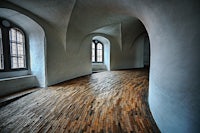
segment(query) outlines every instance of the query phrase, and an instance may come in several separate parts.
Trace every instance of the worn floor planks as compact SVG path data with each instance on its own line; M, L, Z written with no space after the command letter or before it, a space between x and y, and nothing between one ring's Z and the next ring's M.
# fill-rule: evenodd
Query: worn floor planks
M147 103L148 91L148 70L127 70L125 71L115 71L98 73L79 78L56 85L38 91L21 98L14 102L0 108L0 132L11 132L15 133L31 132L35 133L40 132L58 133L69 132L77 133L80 132L93 132L97 133L110 132L114 133L121 132L150 133L160 132L153 120Z

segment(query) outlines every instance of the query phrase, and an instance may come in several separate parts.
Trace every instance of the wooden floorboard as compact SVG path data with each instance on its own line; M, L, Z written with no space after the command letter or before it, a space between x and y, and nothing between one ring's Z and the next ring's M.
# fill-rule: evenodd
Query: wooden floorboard
M11 133L9 132L18 133L28 132L37 133L59 133L70 132L75 133L90 132L101 133L105 132L110 133L124 132L147 133L155 133L160 132L153 120L149 109L147 100L148 94L148 70L127 70L125 71L116 71L96 73L91 75L64 82L47 88L48 89L42 89L19 99L1 108L0 109L0 132Z

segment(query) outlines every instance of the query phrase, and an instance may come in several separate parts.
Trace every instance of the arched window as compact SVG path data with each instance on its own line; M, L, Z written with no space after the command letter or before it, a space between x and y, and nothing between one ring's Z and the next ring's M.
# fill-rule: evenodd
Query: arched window
M93 40L92 43L92 62L97 63L103 63L103 45L100 41L96 40Z
M97 43L96 47L97 45L97 62L103 62L103 45L101 43Z
M95 44L96 43L92 42L92 62L95 62L95 57L96 59L95 55L96 51L95 53Z
M92 43L92 62L95 63L103 63L103 59L104 61L103 56L103 44L101 42L97 40L93 40Z
M25 39L23 32L16 28L11 28L9 32L10 40L10 48L11 64L11 68L14 69L20 68L24 68L26 67L25 58L26 57L25 54L25 43L24 39Z
M26 58L26 52L25 35L23 31L18 26L11 22L3 18L0 18L0 72L6 72L22 70L27 69Z
M2 37L2 32L0 27L0 68L1 70L4 69L4 63L3 54L3 50Z

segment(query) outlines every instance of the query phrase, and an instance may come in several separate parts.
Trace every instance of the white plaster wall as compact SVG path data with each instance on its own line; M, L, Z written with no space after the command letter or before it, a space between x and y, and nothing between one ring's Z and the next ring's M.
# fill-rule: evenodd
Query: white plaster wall
M111 51L112 68L113 70L118 69L125 69L136 68L140 68L144 67L144 35L142 35L135 39L133 43L132 41L132 45L128 45L130 46L129 49L128 49L121 51L115 47L113 45Z
M108 71L110 71L110 45L111 45L109 40L107 40L107 43L104 43L104 51L105 49L104 54L104 62L106 66Z
M194 1L181 1L161 2L157 1L153 3L149 2L145 2L143 9L143 21L149 33L151 48L150 82L149 99L149 103L151 111L156 122L161 131L161 132L168 133L174 132L179 133L186 133L190 132L195 133L199 132L200 128L199 116L200 108L200 96L199 98L200 90L199 88L200 84L199 76L200 72L199 52L200 48L199 42L200 28L199 24L200 20L200 10L198 1L192 0Z
M46 63L46 44L45 37L44 33L42 29L37 30L39 31L33 32L33 31L29 33L29 40L30 46L29 44L30 52L30 67L32 75L34 75L38 78L36 78L39 84L38 86L42 87L46 87L47 86L46 79L46 67L45 69Z

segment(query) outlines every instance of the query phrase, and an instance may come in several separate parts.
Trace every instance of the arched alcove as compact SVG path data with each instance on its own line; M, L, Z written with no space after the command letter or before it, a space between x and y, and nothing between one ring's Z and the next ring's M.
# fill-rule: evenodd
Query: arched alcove
M98 41L102 42L103 46L104 46L104 50L103 54L104 62L102 63L104 67L104 64L106 66L106 70L110 71L110 45L111 45L109 40L106 38L102 36L95 36L91 39L94 40L100 40ZM98 62L96 65L100 66L99 65Z
M10 91L10 93L17 91L19 91L18 88L23 89L32 87L36 86L39 87L45 87L47 83L46 82L46 70L45 66L46 64L45 60L46 49L45 38L45 34L43 28L36 22L30 18L18 12L11 9L4 8L0 8L0 17L4 18L7 20L12 22L21 27L24 31L26 36L26 40L28 52L28 57L27 55L28 61L28 70L26 70L26 72L21 71L17 72L7 72L1 73L6 76L4 77L28 76L33 75L35 78L30 81L32 82L27 82L25 86L23 82L20 85L20 81L16 80L17 81L12 82L12 87L6 87L12 89L13 87L13 91Z
M81 43L79 50L82 54L85 60L84 63L88 64L87 65L87 69L91 70L90 71L91 74L92 72L92 67L91 50L92 47L91 43L93 39L99 39L103 44L104 42L104 49L107 51L105 52L104 53L104 63L106 66L108 71L112 70L112 62L111 58L115 58L111 55L111 45L114 44L115 46L116 47L120 49L120 47L116 39L109 35L104 34L100 33L91 33L84 37Z

